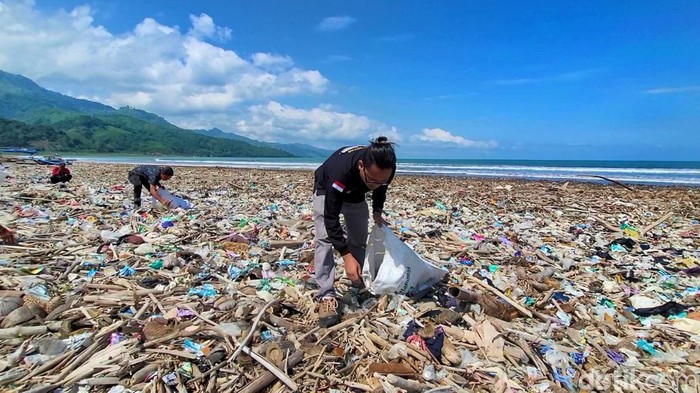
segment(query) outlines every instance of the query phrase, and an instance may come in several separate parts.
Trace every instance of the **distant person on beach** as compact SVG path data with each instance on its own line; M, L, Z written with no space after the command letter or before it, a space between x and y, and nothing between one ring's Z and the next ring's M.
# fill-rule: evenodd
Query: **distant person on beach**
M52 172L51 174L50 181L52 184L63 183L69 182L72 178L72 175L69 169L67 168L65 163L60 163L62 164L57 165L52 168Z
M375 223L380 226L386 224L382 216L388 186L394 177L396 169L396 157L393 144L385 137L379 137L367 146L344 147L333 153L315 172L313 203L315 231L315 278L320 288L316 297L319 302L319 323L321 327L328 327L339 323L334 287L335 269L333 249L339 252L343 259L345 271L353 286L357 288L364 287L361 276L362 267L364 263L366 243L368 238L368 228L369 212L365 194L372 190L372 215ZM340 222L340 213L344 216L347 231L345 235Z
M17 243L15 236L13 231L6 227L0 224L0 238L5 244L9 245L13 245Z
M145 187L150 193L152 197L167 207L169 202L160 195L157 188L162 187L159 181L167 181L175 174L172 168L168 166L161 167L153 165L141 165L130 170L128 174L128 181L134 185L134 204L136 208L141 208L141 198L142 188Z

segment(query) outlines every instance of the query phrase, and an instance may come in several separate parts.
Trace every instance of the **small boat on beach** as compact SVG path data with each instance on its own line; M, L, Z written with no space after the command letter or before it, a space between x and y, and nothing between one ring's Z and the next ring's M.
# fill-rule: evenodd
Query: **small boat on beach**
M57 165L64 164L68 165L72 164L72 161L63 159L63 158L57 155L48 155L50 156L38 157L32 157L31 159L36 163L42 165Z

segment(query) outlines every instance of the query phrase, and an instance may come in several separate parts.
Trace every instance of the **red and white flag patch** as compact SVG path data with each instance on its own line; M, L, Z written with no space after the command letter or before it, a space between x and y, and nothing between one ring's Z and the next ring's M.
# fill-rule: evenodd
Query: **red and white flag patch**
M333 182L332 187L336 189L337 190L342 193L345 189L345 185L344 185L340 182L336 180L336 181Z

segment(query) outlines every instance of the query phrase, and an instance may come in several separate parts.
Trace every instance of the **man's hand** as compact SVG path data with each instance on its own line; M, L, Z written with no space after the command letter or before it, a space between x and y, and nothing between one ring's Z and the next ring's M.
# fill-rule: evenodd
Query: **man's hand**
M351 253L344 255L343 258L345 271L347 276L354 285L358 285L362 283L361 274L361 270L360 265L357 260L353 257Z
M170 201L168 201L161 197L158 191L158 186L154 185L156 184L151 184L150 186L150 190L151 196L157 200L162 204L167 207L169 207Z
M0 237L3 241L6 244L10 245L14 245L17 243L16 240L14 233L9 229L3 226L0 226Z
M376 212L373 212L373 217L374 221L377 226L381 227L384 225L389 225L389 223L382 217L382 213L378 211L374 211Z

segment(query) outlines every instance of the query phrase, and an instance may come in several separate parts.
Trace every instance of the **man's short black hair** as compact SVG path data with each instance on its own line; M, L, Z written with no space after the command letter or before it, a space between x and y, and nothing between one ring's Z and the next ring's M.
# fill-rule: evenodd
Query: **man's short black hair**
M169 166L164 166L166 167L161 167L161 169L160 173L167 176L173 176L174 174L174 170Z

